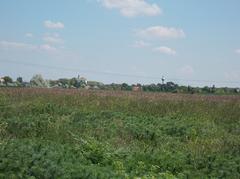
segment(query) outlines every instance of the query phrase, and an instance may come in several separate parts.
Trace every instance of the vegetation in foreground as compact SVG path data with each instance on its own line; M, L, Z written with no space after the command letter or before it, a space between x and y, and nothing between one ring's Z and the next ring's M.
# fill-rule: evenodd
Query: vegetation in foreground
M113 178L164 178L168 179L177 178L240 178L240 96L206 96L171 94L136 93L105 91L56 90L38 89L9 89L5 88L0 90L0 178Z

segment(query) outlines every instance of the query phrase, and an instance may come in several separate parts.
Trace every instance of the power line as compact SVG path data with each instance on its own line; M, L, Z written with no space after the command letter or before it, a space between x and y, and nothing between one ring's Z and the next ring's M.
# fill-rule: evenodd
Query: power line
M61 70L75 72L89 73L98 74L115 76L124 77L142 78L149 79L158 79L160 80L164 77L154 76L135 75L129 74L118 73L110 72L100 71L81 69L73 68L59 67L46 65L30 63L26 62L21 62L10 60L0 60L0 63L6 63L22 65L26 66L39 67L51 69L57 70ZM214 84L218 83L235 84L239 84L239 82L237 81L216 81L210 80L192 79L188 79L172 78L168 78L168 80L173 81L192 82L212 83Z

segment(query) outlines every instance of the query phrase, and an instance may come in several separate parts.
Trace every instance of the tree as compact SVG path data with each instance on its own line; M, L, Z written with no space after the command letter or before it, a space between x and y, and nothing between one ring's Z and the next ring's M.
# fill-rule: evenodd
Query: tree
M34 75L30 81L30 84L35 87L48 87L49 86L47 82L46 82L40 74L36 74L38 75Z
M177 90L178 85L172 82L167 82L165 86L166 87L166 91L169 92L175 92L173 91Z
M80 83L79 85L77 78L72 78L70 81L70 85L75 87L78 88L80 87Z
M211 93L215 93L216 92L216 88L214 84L211 89Z
M77 79L79 87L84 88L86 85L87 87L87 79L83 77L79 78L78 76L78 79Z
M11 77L7 76L3 77L3 78L6 85L9 83L12 83L13 81Z
M126 90L131 91L132 89L133 88L126 83L123 83L121 86L121 90Z
M23 82L23 78L22 77L18 77L17 80L18 83L22 84Z
M210 93L211 91L211 89L207 86L206 86L202 88L202 91L205 93Z
M69 85L69 79L65 78L62 78L58 80L60 84L61 83L64 85Z

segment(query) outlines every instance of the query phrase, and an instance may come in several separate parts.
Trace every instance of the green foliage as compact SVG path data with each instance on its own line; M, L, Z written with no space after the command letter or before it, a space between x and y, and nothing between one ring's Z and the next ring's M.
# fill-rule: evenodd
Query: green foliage
M7 76L3 77L3 78L6 84L7 83L12 83L13 81L11 77Z
M30 79L30 84L34 87L48 87L49 85L43 78L40 74L36 74L38 75L33 76L31 80Z
M110 93L80 93L65 91L55 91L39 89L24 90L17 89L0 91L0 178L107 178L158 178L162 179L191 178L240 178L240 117L240 102L238 97L232 97L214 100L204 100L201 96L191 99L185 96L180 100L165 97L159 100L150 98L139 97L114 95Z
M22 77L18 77L17 80L18 83L21 84L23 83L23 78Z
M123 83L121 86L121 90L125 90L130 91L132 90L132 86L130 86L126 83Z

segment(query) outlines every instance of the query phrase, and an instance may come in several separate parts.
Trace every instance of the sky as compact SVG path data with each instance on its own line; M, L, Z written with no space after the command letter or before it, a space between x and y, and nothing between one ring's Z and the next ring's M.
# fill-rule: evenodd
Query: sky
M20 76L29 81L34 74L41 74L46 79L71 78L80 75L92 80L108 83L121 83L126 82L130 84L142 83L148 84L161 82L162 75L168 81L172 81L182 85L203 86L208 85L240 87L240 24L239 20L240 14L240 0L234 0L186 0L182 1L178 0L53 0L14 0L8 1L1 0L0 5L0 76L8 75L14 78Z

